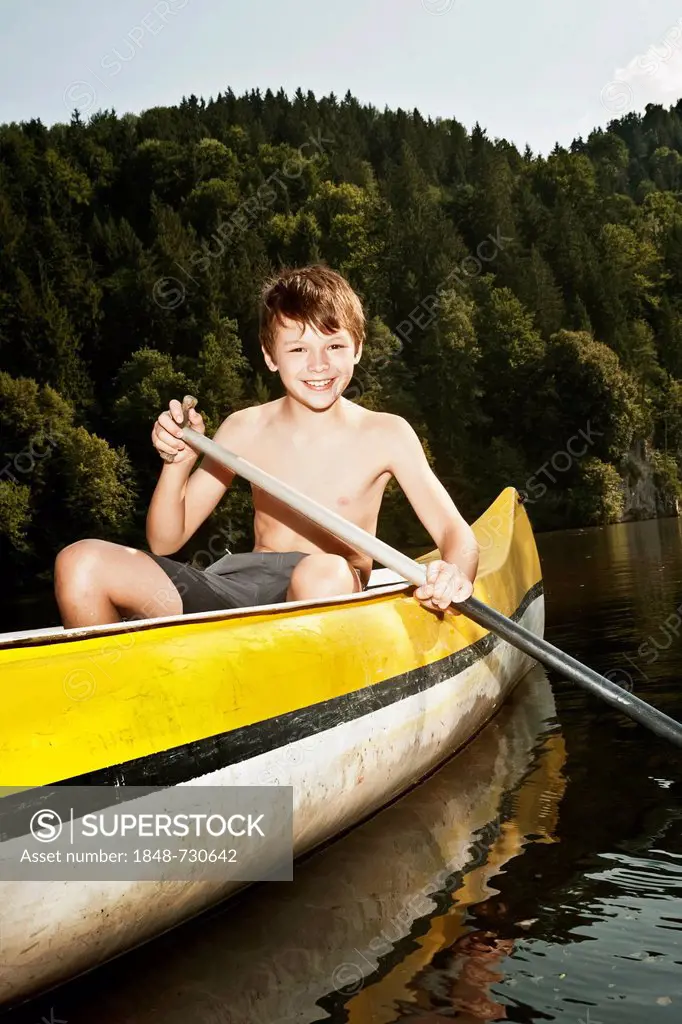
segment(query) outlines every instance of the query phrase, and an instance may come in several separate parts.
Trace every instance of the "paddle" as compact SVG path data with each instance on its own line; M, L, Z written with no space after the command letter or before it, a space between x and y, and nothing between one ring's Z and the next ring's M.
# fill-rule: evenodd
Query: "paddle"
M682 747L682 725L676 721L503 615L471 596L467 600L455 604L456 609L541 663L596 694L634 720L677 745ZM290 506L307 518L367 556L418 586L425 582L427 568L366 531L249 462L188 427L184 425L181 437L196 449Z

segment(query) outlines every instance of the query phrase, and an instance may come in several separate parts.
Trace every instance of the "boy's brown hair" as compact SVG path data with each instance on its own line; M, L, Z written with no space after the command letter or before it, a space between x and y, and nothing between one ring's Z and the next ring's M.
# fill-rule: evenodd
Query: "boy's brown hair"
M318 264L297 268L288 268L266 282L261 295L260 316L260 342L272 359L274 353L277 324L283 325L283 318L299 323L303 327L309 323L321 333L330 334L342 329L347 330L353 339L356 353L365 336L365 319L361 301L348 282L338 273L323 265Z

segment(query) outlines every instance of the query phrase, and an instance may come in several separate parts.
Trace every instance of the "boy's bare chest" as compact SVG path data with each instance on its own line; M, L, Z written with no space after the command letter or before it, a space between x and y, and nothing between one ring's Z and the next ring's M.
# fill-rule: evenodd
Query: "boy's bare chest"
M349 508L370 501L379 484L383 469L379 455L371 450L359 451L324 445L298 449L295 445L277 444L253 453L252 458L262 469L328 507Z

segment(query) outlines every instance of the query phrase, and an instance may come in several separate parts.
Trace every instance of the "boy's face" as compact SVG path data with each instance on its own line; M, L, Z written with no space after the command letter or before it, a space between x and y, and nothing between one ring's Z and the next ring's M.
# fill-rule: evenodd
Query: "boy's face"
M355 353L354 343L348 331L341 329L331 335L320 334L313 326L306 324L303 329L297 322L285 320L283 325L278 325L275 333L273 358L263 349L264 357L268 367L279 372L284 387L291 396L311 408L322 410L331 406L347 388L362 352L362 344Z

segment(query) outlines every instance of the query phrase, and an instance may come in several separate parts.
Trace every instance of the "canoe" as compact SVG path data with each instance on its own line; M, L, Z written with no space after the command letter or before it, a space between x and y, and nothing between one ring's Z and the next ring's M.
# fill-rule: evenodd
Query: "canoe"
M97 1024L151 1024L193 1021L239 1024L280 1024L333 1019L387 1024L409 1008L424 1013L416 988L427 988L433 959L438 954L439 976L452 961L453 987L474 967L485 968L494 958L488 948L483 964L466 955L474 925L467 908L494 900L501 871L530 844L555 842L559 806L565 787L565 744L556 723L553 693L544 670L539 665L524 677L493 721L454 758L409 793L299 866L293 884L258 888L218 913L204 916L46 998L31 1007L30 1021L48 1018L51 1004L69 1024L90 1024L96 1004ZM455 1010L465 995L461 990L447 993Z
M413 587L386 570L374 570L367 592L344 597L66 630L48 629L0 635L0 666L3 682L3 715L0 724L0 785L16 790L53 784L122 786L243 785L293 786L293 848L295 858L334 838L398 797L467 743L497 711L534 662L462 615L428 612L411 596ZM230 895L244 883L205 881L0 881L0 1004L15 1002L54 985L146 941ZM482 551L475 596L542 636L544 603L540 565L531 526L515 489L506 488L473 526Z

